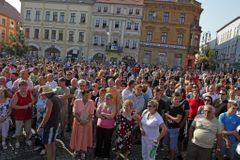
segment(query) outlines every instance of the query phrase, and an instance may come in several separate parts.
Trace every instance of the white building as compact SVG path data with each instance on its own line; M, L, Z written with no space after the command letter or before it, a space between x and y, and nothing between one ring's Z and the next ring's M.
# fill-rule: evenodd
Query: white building
M217 43L216 47L217 53L217 60L219 63L219 65L220 69L224 70L228 70L234 68L240 68L240 17L238 17L233 20L225 25L220 29L217 32Z
M55 58L61 56L62 58L69 57L73 57L77 58L88 59L88 54L90 31L92 8L95 0L46 0L42 1L36 0L21 0L21 16L26 39L29 44L31 48L29 53L36 54L41 57Z
M119 0L97 0L94 6L92 17L92 33L90 45L91 45L90 54L91 58L96 61L102 61L106 60L115 61L115 62L119 60L134 61L132 60L138 61L139 47L139 43L141 32L141 27L143 12L143 0L125 0L127 1Z

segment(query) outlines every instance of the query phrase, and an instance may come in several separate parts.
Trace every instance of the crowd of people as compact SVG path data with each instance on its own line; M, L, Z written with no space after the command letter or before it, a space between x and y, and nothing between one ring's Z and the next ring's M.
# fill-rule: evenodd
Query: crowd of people
M240 160L240 154L240 72L224 73L220 72L191 70L191 71L165 69L158 66L145 66L141 65L129 66L123 63L115 64L80 63L76 62L47 62L43 60L29 61L20 58L15 61L12 57L1 59L0 64L0 127L2 138L2 150L8 149L9 127L15 129L12 137L16 139L15 147L19 148L23 143L19 143L24 135L25 144L31 146L35 145L35 149L41 149L41 154L47 154L48 160L54 160L56 156L56 147L55 142L56 138L66 139L66 132L71 132L70 144L66 144L74 152L73 156L80 155L81 159L86 159L86 154L89 148L95 148L95 159L119 159L127 160L132 150L133 145L140 142L142 150L142 160L153 160L161 156L159 150L167 151L167 158L171 160L177 159L196 160L210 160L214 158L220 160L226 159L233 160ZM116 153L114 158L111 154L112 151ZM33 145L33 136L35 140Z

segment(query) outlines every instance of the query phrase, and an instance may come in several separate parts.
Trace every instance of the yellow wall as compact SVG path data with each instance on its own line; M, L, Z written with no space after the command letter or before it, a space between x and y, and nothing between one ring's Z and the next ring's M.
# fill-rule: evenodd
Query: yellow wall
M151 2L150 0L146 0L144 7L144 14L142 27L141 38L141 42L147 42L147 32L152 30L152 39L151 43L162 43L161 38L162 32L167 32L167 40L166 44L177 45L177 34L182 32L184 36L183 41L183 45L186 49L165 48L161 47L156 47L148 46L148 47L141 45L140 53L139 57L140 61L143 59L145 51L152 52L151 59L151 64L157 64L156 55L158 53L167 53L168 66L172 67L175 54L182 54L182 65L184 65L184 58L188 52L188 48L190 45L191 38L191 33L197 34L200 38L201 31L201 27L198 28L197 32L191 31L191 26L195 20L199 21L200 13L201 15L202 10L200 5L192 4L175 3L165 2ZM148 15L149 11L156 11L155 21L148 21ZM169 19L168 23L163 23L163 16L164 12L169 12ZM181 13L185 13L185 24L179 24L179 18Z

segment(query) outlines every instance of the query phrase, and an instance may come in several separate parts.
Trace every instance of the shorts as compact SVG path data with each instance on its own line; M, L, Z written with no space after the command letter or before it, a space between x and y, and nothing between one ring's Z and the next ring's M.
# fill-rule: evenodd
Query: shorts
M42 139L42 143L45 144L50 144L54 143L58 134L59 127L45 127L43 131Z
M28 136L31 132L31 125L32 119L28 119L30 120L17 120L15 121L16 127L16 133L15 131L16 136L18 136L22 135L22 130L24 126L24 129Z

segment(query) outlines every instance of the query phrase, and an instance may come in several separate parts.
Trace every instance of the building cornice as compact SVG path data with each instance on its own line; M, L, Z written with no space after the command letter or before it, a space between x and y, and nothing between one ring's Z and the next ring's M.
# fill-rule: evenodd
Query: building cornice
M240 20L240 16L237 17L228 23L226 24L218 30L217 29L217 33L224 29L225 28L229 25L238 20L239 18Z

